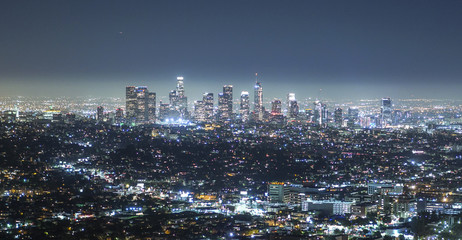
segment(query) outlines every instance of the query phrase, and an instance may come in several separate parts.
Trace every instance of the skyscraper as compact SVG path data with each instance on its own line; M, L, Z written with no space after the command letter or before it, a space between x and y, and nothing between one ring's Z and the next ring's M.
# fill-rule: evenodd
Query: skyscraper
M102 122L104 117L104 108L102 106L98 106L97 108L96 119L97 121Z
M148 92L148 110L147 108L148 113L148 117L147 121L148 121L151 123L155 123L156 121L156 93L154 92Z
M126 89L126 116L129 121L133 121L135 117L136 113L137 103L137 99L135 91L136 86L127 86Z
M249 92L245 91L244 91L241 92L240 103L240 108L239 112L242 120L245 121L247 121L249 117L249 113L250 109L249 104Z
M271 114L274 115L281 115L282 113L282 102L278 99L274 99L272 102L272 109Z
M204 119L209 122L211 122L213 119L213 101L214 103L213 93L204 93L203 95L204 113Z
M135 91L137 98L137 107L135 117L137 122L149 121L148 120L149 116L148 107L148 98L149 92L146 86L140 86L135 89Z
M148 121L155 122L156 116L155 118L156 106L156 95L154 92L150 93L147 88L148 87L142 86L136 87L132 86L128 86L126 89L126 106L127 118L129 122L137 123L148 122Z
M205 112L205 108L204 101L195 101L194 104L194 119L197 121L202 122L206 121Z
M232 94L233 90L233 86L231 85L225 85L223 88L223 93L219 93L218 96L218 120L222 121L226 121L230 119L231 119L232 115L233 96Z
M184 84L183 79L184 81L184 78L180 76L181 77L177 77L177 87L176 91L178 95L177 98L177 106L179 113L180 111L180 116L184 119L185 117L186 119L188 115L187 110L187 98L185 95Z
M298 104L295 98L295 93L289 93L287 97L287 101L288 115L289 118L295 118L298 116L299 108Z
M382 98L381 105L381 122L380 120L381 127L386 127L392 124L392 103L390 98Z
M258 121L262 121L263 119L263 92L261 83L257 81L254 88L254 109L255 119Z
M118 124L122 123L123 119L123 109L119 108L117 108L116 111L115 118L115 122Z
M359 109L357 108L348 108L348 127L352 127L359 122Z
M343 120L342 109L338 107L336 109L335 107L334 115L334 119L335 125L339 127L342 126Z
M171 90L169 94L170 110L171 116L169 117L179 118L177 117L183 118L183 119L188 117L189 115L187 109L187 97L185 96L184 83L184 78L180 76L181 77L177 77L177 83L176 88L175 90Z
M328 112L326 104L323 103L319 101L317 101L313 104L315 104L315 107L313 120L319 124L320 125L324 126L328 121Z
M233 86L231 85L225 85L223 88L223 96L225 100L226 106L227 104L226 114L228 119L232 118L233 110Z
M160 100L159 111L159 120L161 121L165 121L168 116L170 109L170 105L168 103L164 103L161 101Z

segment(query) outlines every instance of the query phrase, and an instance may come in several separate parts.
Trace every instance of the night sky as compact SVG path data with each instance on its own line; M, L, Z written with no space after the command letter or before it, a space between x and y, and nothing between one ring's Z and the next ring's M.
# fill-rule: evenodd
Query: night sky
M167 96L169 90L175 87L177 76L184 75L186 94L191 101L199 99L203 92L220 92L223 84L234 84L236 98L243 89L252 92L257 71L261 77L265 98L285 98L288 92L295 92L298 99L312 97L344 99L352 98L411 97L461 99L462 81L462 1L402 1L348 1L342 0L292 1L220 1L176 0L156 1L82 1L29 1L5 0L0 2L0 96L28 95L43 96L111 96L124 98L125 85L145 85L159 96Z

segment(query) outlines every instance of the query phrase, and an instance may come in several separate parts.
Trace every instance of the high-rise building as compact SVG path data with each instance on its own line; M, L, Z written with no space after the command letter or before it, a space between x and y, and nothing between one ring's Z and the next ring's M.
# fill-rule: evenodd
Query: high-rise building
M169 94L170 109L169 114L171 118L184 118L182 119L188 118L189 115L187 109L187 98L185 95L184 82L184 78L180 76L181 77L177 77L177 85L175 90L171 90Z
M181 119L182 117L183 119L188 117L187 104L187 98L185 95L184 84L183 79L184 81L184 78L180 76L181 77L177 77L177 86L176 90L177 96L177 110L179 111Z
M386 127L392 124L392 102L390 98L382 98L381 105L381 127Z
M240 111L239 109L240 116L243 121L247 121L249 117L249 113L250 109L249 105L249 92L245 91L243 91L241 92L240 103Z
M126 89L126 116L129 121L134 121L136 115L137 103L137 97L135 91L136 86L127 86Z
M115 117L115 121L118 125L119 124L123 122L123 110L122 108L117 108L116 110Z
M205 110L205 106L204 101L195 101L194 104L194 119L197 121L202 122L206 121Z
M168 103L164 103L161 101L160 100L159 111L159 120L161 121L165 121L168 117L168 116L170 109L170 105Z
M295 98L295 93L289 93L287 97L287 108L288 117L291 118L295 118L298 116L299 110L299 106Z
M231 119L232 118L233 110L233 86L231 85L225 85L223 88L223 95L227 107L225 112L227 119Z
M148 87L142 86L141 87L137 87L135 90L137 97L137 108L135 118L136 116L136 121L139 122L148 121L149 116L148 107L148 98L149 92L147 88Z
M152 121L153 122L155 121L156 101L156 95L154 92L150 93L147 88L148 87L142 86L136 87L132 86L128 86L126 89L126 103L127 119L131 122L135 122L139 123Z
M357 108L350 108L352 107L348 108L348 127L353 127L354 125L359 123L359 109Z
M104 117L104 108L101 106L99 106L97 107L96 120L100 122L103 121Z
M260 121L264 120L263 119L263 115L264 111L263 106L263 92L261 83L257 81L254 88L254 108L255 120Z
M317 101L313 104L315 104L315 108L314 112L313 121L317 122L318 124L323 126L327 123L329 119L328 116L328 112L326 104L323 103L319 101Z
M231 119L232 115L233 96L232 94L233 90L233 86L231 85L225 85L223 88L223 92L218 94L218 120L223 121L227 121Z
M337 107L336 109L335 107L334 115L334 119L335 125L339 127L342 126L343 122L343 117L342 110L343 112L342 108Z
M213 101L214 103L213 93L205 93L203 94L204 114L205 115L204 119L209 122L213 121Z
M282 102L278 99L274 99L272 102L272 109L271 114L274 115L282 115Z
M148 117L147 121L148 121L151 123L155 123L156 121L156 93L154 92L149 92L148 95L148 110L147 108L148 113Z

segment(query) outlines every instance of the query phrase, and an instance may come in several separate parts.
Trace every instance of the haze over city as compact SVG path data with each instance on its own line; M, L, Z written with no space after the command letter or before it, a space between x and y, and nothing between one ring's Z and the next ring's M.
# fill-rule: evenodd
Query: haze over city
M462 74L462 1L278 0L193 0L111 0L87 1L44 0L40 1L4 1L0 3L0 239L134 239L157 240L172 239L273 240L459 240L462 235Z
M292 1L288 2L276 1L83 1L42 1L38 2L4 1L0 7L0 79L2 96L88 96L123 97L123 87L130 85L146 85L160 96L166 96L174 84L177 76L184 76L188 95L192 100L200 99L203 92L219 92L223 84L233 84L237 93L243 90L251 91L255 81L254 73L259 71L266 98L282 98L289 92L295 92L300 98L319 97L339 99L378 98L386 96L397 98L439 98L460 99L462 48L461 16L462 2L458 1Z

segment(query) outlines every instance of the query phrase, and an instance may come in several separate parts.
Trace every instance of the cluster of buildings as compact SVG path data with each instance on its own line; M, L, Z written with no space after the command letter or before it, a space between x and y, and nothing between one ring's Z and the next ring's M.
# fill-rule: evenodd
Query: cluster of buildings
M368 127L388 127L399 124L404 117L401 111L393 111L391 98L382 98L380 112L375 114L360 116L359 108L349 107L346 114L341 107L335 107L332 114L328 111L327 103L317 100L313 103L312 108L307 108L302 111L294 93L287 93L286 108L284 112L281 99L273 99L270 104L272 108L267 110L264 105L262 83L257 80L254 87L254 98L252 112L249 91L242 91L239 100L239 107L238 111L233 111L233 85L223 85L223 92L217 94L217 106L214 105L216 100L213 93L204 93L201 100L194 101L194 106L192 112L188 111L188 102L185 94L184 77L177 77L177 88L169 93L169 103L159 102L159 111L156 111L156 94L150 91L145 87L138 87L130 86L126 87L126 118L120 116L124 113L120 108L116 110L115 119L117 123L125 122L132 123L154 123L158 122L169 123L177 123L187 121L201 123L211 123L216 122L220 123L243 122L266 122L278 124L282 124L287 121L306 121L316 123L322 126L332 125L347 127L359 126ZM103 109L99 107L96 114L97 119L102 119Z

